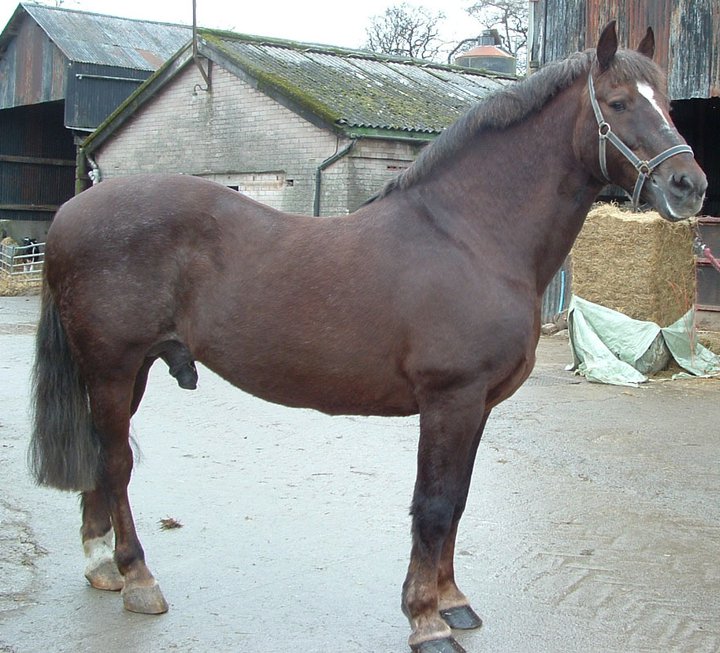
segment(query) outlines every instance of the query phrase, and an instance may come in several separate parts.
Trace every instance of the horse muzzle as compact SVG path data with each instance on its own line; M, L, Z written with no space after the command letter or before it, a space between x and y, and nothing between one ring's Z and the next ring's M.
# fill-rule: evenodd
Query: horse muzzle
M672 170L658 170L647 178L643 190L644 199L664 218L671 221L677 221L696 215L702 208L708 184L705 174L692 158L687 164L678 166L679 159L672 165L662 166Z

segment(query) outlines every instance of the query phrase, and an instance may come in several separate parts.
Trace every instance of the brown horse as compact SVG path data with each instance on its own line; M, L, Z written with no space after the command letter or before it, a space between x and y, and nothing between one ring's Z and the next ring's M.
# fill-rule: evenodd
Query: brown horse
M671 221L693 215L701 209L707 180L670 120L662 72L651 60L655 42L650 29L637 51L619 50L614 22L602 32L596 49L574 55L483 101L457 122L376 197L350 216L324 219L283 214L208 181L181 175L108 180L72 199L58 211L47 239L44 290L35 372L35 420L31 451L32 469L39 482L82 493L82 539L88 559L87 578L95 588L121 590L125 608L142 613L163 613L168 607L148 567L135 530L127 493L133 461L129 439L129 420L140 404L152 362L163 357L182 387L195 387L197 360L243 390L271 401L335 414L420 415L417 476L412 503L412 549L401 605L411 624L410 646L417 651L461 651L450 629L476 628L482 623L455 582L453 564L455 541L483 428L493 407L511 395L531 373L539 331L539 310L544 289L565 258L593 200L607 180L631 190Z

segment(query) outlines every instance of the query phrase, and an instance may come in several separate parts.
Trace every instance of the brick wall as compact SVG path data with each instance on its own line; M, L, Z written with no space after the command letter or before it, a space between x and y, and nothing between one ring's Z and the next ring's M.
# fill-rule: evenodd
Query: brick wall
M195 89L204 82L196 67L188 65L93 154L104 179L136 173L175 172L202 176L238 189L257 200L288 212L311 214L313 210L317 167L326 159L349 144L348 140L311 123L216 64L212 69L212 92ZM323 171L321 176L320 215L341 215L350 212L383 186L386 180L408 165L416 155L419 146L380 140L361 140L349 154Z

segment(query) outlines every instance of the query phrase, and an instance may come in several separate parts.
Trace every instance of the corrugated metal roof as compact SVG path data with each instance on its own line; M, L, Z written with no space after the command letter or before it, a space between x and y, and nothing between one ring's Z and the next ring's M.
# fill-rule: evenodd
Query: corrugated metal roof
M40 26L70 61L153 71L159 67L192 37L192 28L187 26L129 19L47 6L26 2L20 5Z
M431 134L439 133L459 117L481 98L509 83L514 79L463 68L376 54L370 52L248 36L210 30L201 30L201 48L218 53L261 83L264 88L270 87L327 121L345 128L374 129Z

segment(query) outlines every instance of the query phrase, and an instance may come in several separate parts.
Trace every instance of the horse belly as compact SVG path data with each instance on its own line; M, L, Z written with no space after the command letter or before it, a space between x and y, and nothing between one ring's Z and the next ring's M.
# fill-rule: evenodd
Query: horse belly
M198 360L237 387L267 401L293 407L311 408L332 415L345 414L397 416L415 414L418 409L412 386L400 372L391 357L383 357L368 351L345 351L338 355L330 348L311 347L307 342L305 347L281 341L274 344L266 338L234 339L235 345L232 351L214 351L198 352Z
M271 368L262 374L248 374L247 370L228 375L218 372L236 386L262 399L285 406L314 409L330 415L364 415L403 416L417 413L418 407L413 393L406 384L379 378L375 374L371 379L330 372L314 375L302 370L291 370L281 367ZM267 371L273 372L273 378L268 378Z

